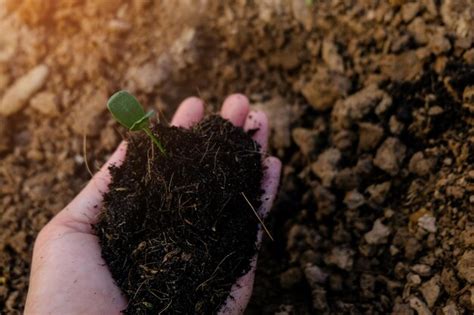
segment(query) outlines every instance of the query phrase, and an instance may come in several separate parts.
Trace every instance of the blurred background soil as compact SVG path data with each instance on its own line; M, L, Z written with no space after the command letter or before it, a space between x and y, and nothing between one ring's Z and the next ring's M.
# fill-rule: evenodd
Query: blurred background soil
M284 164L280 196L268 221L276 241L265 240L259 260L254 293L246 314L472 314L474 307L474 6L471 0L379 1L375 0L317 1L292 0L232 1L78 1L0 0L0 314L21 314L28 285L29 266L34 239L41 227L79 192L89 178L84 159L96 171L121 140L123 132L105 111L106 98L118 89L129 89L145 104L162 112L168 120L180 101L195 94L206 100L208 111L216 110L227 94L239 91L249 96L254 108L266 111L272 123L271 152L281 158ZM82 148L86 136L87 156Z

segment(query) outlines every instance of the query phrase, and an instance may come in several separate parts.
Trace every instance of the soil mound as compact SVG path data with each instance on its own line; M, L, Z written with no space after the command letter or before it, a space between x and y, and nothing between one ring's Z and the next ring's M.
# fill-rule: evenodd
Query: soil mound
M262 170L259 146L243 130L216 116L210 116L190 130L173 127L155 126L153 131L166 147L166 155L162 155L143 133L129 139L126 159L122 165L111 167L112 181L109 192L105 194L102 218L95 227L99 236L103 255L118 285L130 300L126 314L156 314L165 310L170 314L215 314L229 295L230 289L237 279L250 269L250 262L256 251L255 245L259 221L243 196L247 197L254 208L258 208L260 204Z

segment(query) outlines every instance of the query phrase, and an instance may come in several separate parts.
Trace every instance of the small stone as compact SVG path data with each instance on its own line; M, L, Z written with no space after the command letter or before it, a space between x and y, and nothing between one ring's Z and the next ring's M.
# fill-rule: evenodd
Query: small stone
M459 260L456 267L457 268L459 277L460 277L465 280L470 284L474 283L474 250L466 250Z
M437 116L443 113L444 111L444 109L442 107L438 106L432 106L434 107L430 107L428 111L428 115L433 116Z
M414 296L408 298L409 304L411 308L415 310L418 314L419 315L430 315L432 314L427 305L418 298Z
M428 307L431 308L434 306L439 296L440 292L440 287L438 283L439 279L439 276L434 276L428 281L423 284L420 288L420 290L426 302Z
M419 286L417 285L421 284L421 277L419 275L411 273L410 272L407 276L407 281L410 285L411 286Z
M345 129L349 129L354 122L358 122L380 104L384 104L388 107L392 102L391 97L385 92L381 90L375 85L371 85L350 96L343 101L336 102L331 114L332 127L336 130Z
M406 150L406 146L402 143L396 138L390 137L384 141L377 151L374 161L374 165L378 167L393 176L397 175L399 171L401 162L402 162L405 156Z
M334 212L335 208L336 199L334 195L327 189L322 186L323 185L318 184L313 190L313 194L316 201L317 209L315 214L317 219L320 220Z
M429 39L429 43L428 45L433 53L437 55L448 52L451 48L452 47L450 42L445 36L443 32L444 31L436 31Z
M82 165L84 162L84 157L78 154L76 154L73 159L74 159L74 162L79 165Z
M448 166L452 165L453 161L451 158L448 157L443 160L443 164L447 165Z
M393 256L397 255L400 251L396 246L392 245L391 245L389 249L390 254Z
M448 301L448 304L442 308L442 314L445 315L458 315L460 314L455 304L453 303L449 303Z
M459 283L456 278L454 271L451 269L446 267L442 270L441 275L440 281L443 286L444 289L447 293L451 295L455 295L459 290Z
M305 98L314 109L318 111L325 111L332 108L337 100L347 94L351 86L350 82L348 78L339 74L330 72L328 69L319 67L316 73L309 82L302 87L301 92Z
M423 71L423 63L417 56L416 51L412 50L397 55L391 54L387 54L382 56L380 62L381 73L385 76L389 78L394 81L413 81L417 79Z
M356 165L353 169L356 174L364 176L368 175L372 172L373 168L373 157L370 155L361 155L358 160Z
M374 149L378 145L384 134L383 128L379 125L370 123L363 122L359 124L359 139L358 150L363 151L368 151Z
M337 166L341 158L341 154L339 150L334 148L330 148L325 151L319 155L317 161L311 164L311 168L314 174L318 176L322 180L322 185L326 187L330 187L335 176L337 172Z
M457 199L461 199L463 198L465 193L465 189L463 187L454 185L452 186L448 186L446 189L446 194Z
M380 219L375 220L375 221L371 231L367 232L364 236L365 240L370 244L382 244L387 242L387 238L391 233L391 229L383 224L381 219Z
M365 203L365 199L363 195L356 190L352 190L346 193L346 194L343 202L346 204L349 209L355 209L361 206Z
M311 264L307 264L305 268L304 269L304 273L307 280L311 288L315 288L319 284L323 284L327 281L328 275L328 274L323 271L322 270L322 269L315 265Z
M292 137L294 141L299 147L301 152L306 156L315 151L319 133L318 131L304 128L296 128L292 130Z
M433 68L437 74L442 75L448 63L448 59L446 56L442 55L441 55L437 57L434 63ZM428 111L428 115L430 115L429 110Z
M335 147L342 151L343 151L347 150L351 148L354 141L355 137L354 133L349 130L344 129L337 131L334 135L331 142L333 143Z
M391 133L395 135L400 135L404 128L404 124L402 123L398 120L397 119L395 115L394 115L390 117L389 122L389 128Z
M474 65L474 48L471 48L464 53L463 57L466 63L472 65Z
M302 252L304 249L311 248L316 248L320 240L320 238L314 229L308 227L304 225L294 224L290 229L288 233L287 248L290 252L293 250Z
M403 21L407 23L411 21L418 13L420 9L420 3L416 2L405 3L401 8L401 12Z
M30 104L31 107L40 113L46 116L53 117L58 115L59 113L56 97L53 93L49 92L40 92L31 99Z
M393 217L395 213L395 211L390 208L385 208L384 211L384 218L387 218L388 219Z
M431 233L436 233L437 229L436 222L436 218L431 215L425 214L427 215L424 215L418 219L418 226L427 231Z
M434 159L426 158L425 157L423 153L424 152L419 151L414 154L411 158L409 164L409 171L420 176L424 176L429 174L434 166L436 161Z
M428 248L433 249L434 249L437 244L437 242L436 237L434 233L430 233L427 238L426 240L426 244Z
M420 208L420 209L416 211L409 215L409 226L411 229L415 229L413 228L418 225L419 219L424 216L429 216L433 217L433 213L425 208Z
M334 265L340 268L341 269L348 271L352 270L354 259L353 260L354 252L352 249L343 247L334 247L328 255L327 253L324 259L326 264L330 265Z
M403 262L399 261L395 266L394 269L395 278L400 279L406 278L404 277L407 276L408 270L409 272L407 265L406 266Z
M299 268L295 267L291 267L280 275L280 283L283 288L288 289L292 288L294 286L301 281L302 277L302 273Z
M418 252L422 249L422 245L420 243L416 238L412 237L409 237L405 242L404 247L405 253L405 257L410 260L413 260L416 256Z
M466 87L465 88L463 92L463 102L468 103L474 103L474 85L470 85Z
M409 31L413 36L415 40L418 44L423 45L427 43L428 41L427 31L427 27L423 18L421 17L416 17L408 26Z
M416 264L411 267L411 270L415 272L421 276L429 276L431 272L431 268L429 265L423 264Z
M369 200L376 203L377 204L382 205L385 200L387 195L390 190L391 186L391 181L387 181L379 184L370 185L367 189L367 191L370 195L370 196Z
M467 226L465 230L461 233L461 239L462 241L466 247L473 246L474 246L474 225L469 225L471 226Z
M32 95L42 88L49 73L49 69L47 65L42 64L35 67L13 83L13 85L8 88L0 100L0 115L8 116L20 111Z
M322 53L321 51L323 61L328 65L329 69L330 69L337 72L342 73L344 72L344 62L338 51L337 47L332 40L324 40L322 44Z
M131 29L131 24L123 20L117 19L113 19L108 22L108 29L114 32L125 32Z

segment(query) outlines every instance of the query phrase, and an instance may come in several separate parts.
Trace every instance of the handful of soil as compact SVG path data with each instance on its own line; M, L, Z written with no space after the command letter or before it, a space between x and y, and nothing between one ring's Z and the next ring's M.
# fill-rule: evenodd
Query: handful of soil
M189 130L174 127L154 126L153 131L166 148L166 155L161 154L146 135L134 135L129 138L126 158L122 165L110 167L112 181L105 195L101 218L95 226L102 249L102 254L117 284L128 298L129 303L125 314L212 314L218 312L229 295L232 285L250 269L250 262L256 251L258 220L243 195L244 194L255 209L260 207L261 183L263 174L259 146L240 128L217 116L210 116Z

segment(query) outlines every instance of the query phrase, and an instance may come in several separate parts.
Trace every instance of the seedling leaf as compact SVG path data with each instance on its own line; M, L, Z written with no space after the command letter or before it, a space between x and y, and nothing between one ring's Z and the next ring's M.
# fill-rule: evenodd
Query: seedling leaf
M130 127L130 130L134 131L143 129L149 125L149 119L154 113L154 111L152 110L150 111L137 121Z
M119 91L110 97L107 106L109 110L117 121L124 126L130 130L133 130L132 128L138 121L143 122L146 120L147 124L149 116L145 114L145 112L143 108L136 98L127 92L125 91ZM138 130L140 129L133 129Z
M165 155L165 151L159 140L154 136L149 127L149 119L154 113L154 111L150 111L146 113L141 105L135 97L125 91L119 91L110 97L107 104L109 110L117 121L131 131L143 130L151 139L161 152Z

